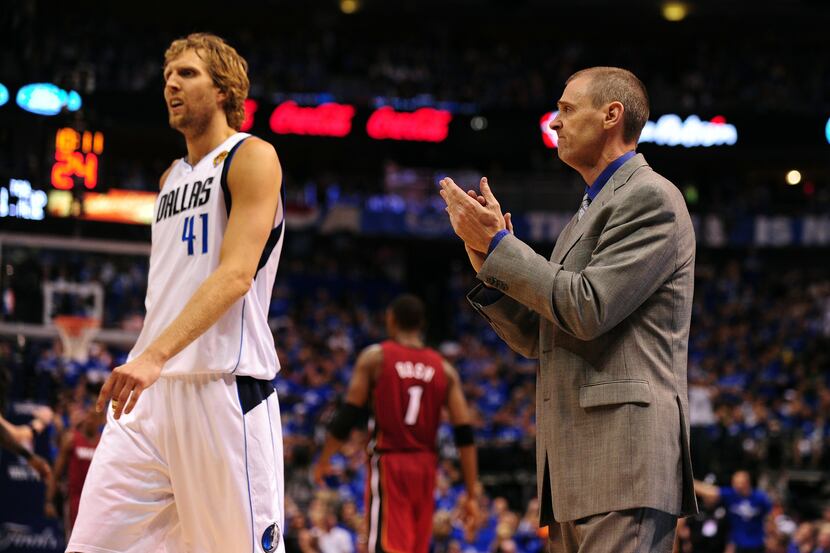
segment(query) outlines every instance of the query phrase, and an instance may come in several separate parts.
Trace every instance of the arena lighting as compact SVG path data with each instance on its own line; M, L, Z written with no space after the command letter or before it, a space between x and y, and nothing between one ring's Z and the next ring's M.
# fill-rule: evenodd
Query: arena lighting
M801 173L797 170L791 170L787 172L785 179L788 185L794 186L800 183L802 179Z
M486 117L480 116L476 116L472 118L470 123L472 130L477 131L482 131L486 129L488 125L488 121Z
M543 115L540 120L540 126L542 133L542 137L545 144L548 148L557 148L558 144L558 136L556 132L550 128L550 123L558 116L558 111L552 111Z
M23 179L17 179L11 178L7 186L0 186L0 217L11 217L29 220L44 220L44 209L47 204L47 194L41 190L33 190L30 181Z
M351 133L352 121L356 109L350 105L334 103L327 103L314 107L300 107L293 101L286 101L276 107L270 117L269 124L272 131L278 134L290 134L320 136L343 137Z
M684 19L688 14L688 6L683 2L673 1L669 1L662 4L661 10L663 17L668 21L676 22Z
M340 0L339 4L341 12L345 14L352 14L360 9L360 0Z
M389 106L385 106L374 111L369 118L366 128L367 132L371 138L380 140L385 139L407 141L443 142L448 135L448 127L453 115L448 111L424 107L410 113L406 112L397 112Z
M16 103L23 109L34 114L50 116L58 114L65 107L70 111L76 111L82 107L82 100L79 94L74 90L66 91L50 83L33 83L23 87L17 92Z
M703 121L696 115L690 115L684 121L677 114L668 114L660 117L656 122L648 121L643 129L639 143L654 143L658 145L693 147L700 146L707 147L719 145L734 145L737 141L738 136L736 126L727 123L723 116L716 116L710 121Z
M1 82L0 85L0 107L8 102L9 96L8 89Z
M54 187L60 190L71 190L75 184L74 177L82 178L86 189L93 189L97 187L98 169L98 157L103 151L104 135L100 132L85 131L81 133L71 128L61 128L56 132L55 147L55 160L51 173L51 182Z
M258 101L251 99L246 99L244 102L244 118L241 126L239 131L245 132L251 129L253 125L255 113L258 108Z

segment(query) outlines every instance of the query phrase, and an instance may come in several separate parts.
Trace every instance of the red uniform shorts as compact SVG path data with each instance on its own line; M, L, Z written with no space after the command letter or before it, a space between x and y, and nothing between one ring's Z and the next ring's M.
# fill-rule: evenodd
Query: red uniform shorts
M367 481L366 500L369 532L368 537L368 553L427 553L432 533L437 455L430 451L374 454L370 459L369 476Z

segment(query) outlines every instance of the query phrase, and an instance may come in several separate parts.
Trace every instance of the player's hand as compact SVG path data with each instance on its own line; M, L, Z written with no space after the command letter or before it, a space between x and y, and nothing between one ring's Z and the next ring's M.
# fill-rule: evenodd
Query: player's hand
M44 515L48 518L58 518L59 515L56 507L55 506L53 501L46 501L44 507Z
M47 426L52 420L54 416L54 411L50 407L46 406L38 406L33 412L33 416L35 420L42 422L44 426Z
M325 477L331 473L331 469L329 461L321 459L314 465L313 472L313 478L315 483L319 485L327 488L328 486L325 481Z
M112 398L112 405L114 418L119 419L122 413L130 413L133 409L141 394L159 378L164 363L154 358L145 352L130 362L115 368L101 390L96 405L96 410L102 413L108 399Z
M38 455L34 454L27 461L30 467L34 469L38 474L43 481L47 481L51 474L51 467L49 463L42 457Z
M464 498L460 515L464 528L465 539L468 541L472 541L478 528L479 520L480 516L478 499L474 497L468 496Z
M456 234L474 250L483 252L487 250L492 237L499 231L506 228L499 204L493 195L486 178L481 179L480 187L484 203L465 192L454 183L452 179L447 177L440 181L441 189L440 194L446 203L451 224Z
M33 419L28 424L35 435L42 433L52 421L54 416L54 413L50 407L46 406L40 406L33 411Z

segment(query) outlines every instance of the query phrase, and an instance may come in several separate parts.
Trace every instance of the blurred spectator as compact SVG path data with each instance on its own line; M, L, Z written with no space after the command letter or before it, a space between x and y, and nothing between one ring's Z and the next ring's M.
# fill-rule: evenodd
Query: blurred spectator
M792 538L792 540L786 553L814 553L816 545L817 528L813 522L806 521L799 524Z
M830 524L824 523L819 527L817 542L817 546L813 553L830 553Z
M313 500L309 510L309 517L312 525L310 533L317 543L320 553L354 553L353 541L348 531L338 525L338 518L334 506L325 499L318 498Z
M738 471L733 475L731 486L720 488L698 480L694 482L695 491L707 504L722 503L727 510L730 524L730 542L734 545L735 553L764 553L765 544L764 525L765 518L770 512L772 505L768 497L761 490L753 490L749 473L745 471Z

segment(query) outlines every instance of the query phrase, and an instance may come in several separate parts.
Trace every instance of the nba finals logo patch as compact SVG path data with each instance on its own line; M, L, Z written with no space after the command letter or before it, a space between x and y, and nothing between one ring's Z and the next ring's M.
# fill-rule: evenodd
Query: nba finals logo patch
M228 156L229 152L228 151L224 151L220 153L214 158L213 163L214 167L216 167Z
M261 544L263 549L266 553L272 553L277 550L281 536L279 527L276 522L266 528L262 536Z

